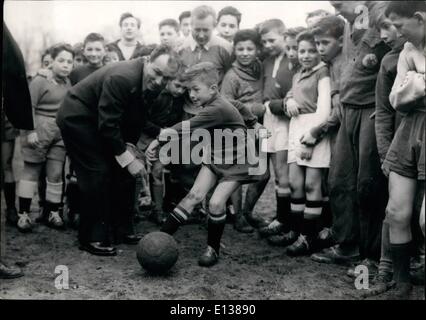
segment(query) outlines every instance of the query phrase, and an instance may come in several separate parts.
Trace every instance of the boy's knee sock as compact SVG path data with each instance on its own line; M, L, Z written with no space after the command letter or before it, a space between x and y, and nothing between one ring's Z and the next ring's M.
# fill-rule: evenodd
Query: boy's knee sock
M222 213L221 215L212 215L210 212L208 222L208 239L207 244L211 247L219 254L220 246L220 241L225 227L226 217L226 213Z
M60 203L61 203L63 190L63 183L61 182L57 183L53 183L49 181L46 178L46 204L48 212L54 211L58 211Z
M30 211L31 202L37 188L38 183L34 181L22 180L19 183L18 189L19 203L19 212L21 213L25 212L29 213Z
M160 185L153 184L152 187L152 198L154 202L155 206L154 208L155 212L161 212L163 209L163 189L164 189L162 184Z
M323 198L322 215L321 219L323 223L323 227L325 227L330 228L332 225L332 213L329 198L328 196L327 196Z
M285 225L285 226L289 224L289 215L291 211L291 192L290 188L278 188L277 191L277 220L281 223Z
M291 198L291 206L290 223L290 227L289 225L290 230L300 233L302 228L305 206L306 199L304 198Z
M321 215L323 202L321 201L306 201L306 206L304 212L304 219L302 229L302 234L306 236L310 239L316 238L318 231L318 223L320 219Z
M180 225L184 224L188 219L189 214L185 209L178 205L168 217L162 226L160 230L161 231L167 233L171 235L175 233L178 229Z
M47 185L46 184L46 176L45 169L43 169L41 174L39 178L38 185L39 207L40 205L40 207L44 206L46 199L46 197L45 199Z
M4 193L6 205L7 209L11 209L15 208L16 194L16 183L14 182L5 182L3 188L4 186Z
M410 283L410 256L411 242L408 243L400 244L390 244L392 254L393 266L394 273L393 276L394 281L398 283Z
M384 221L383 221L381 237L381 254L380 261L378 269L379 269L379 273L389 273L393 271L392 260L392 253L390 245L389 232L389 226L388 222Z
M163 209L167 211L171 204L172 195L174 192L173 188L173 184L171 180L171 176L170 171L169 172L166 168L164 171L163 178L164 176L164 186Z

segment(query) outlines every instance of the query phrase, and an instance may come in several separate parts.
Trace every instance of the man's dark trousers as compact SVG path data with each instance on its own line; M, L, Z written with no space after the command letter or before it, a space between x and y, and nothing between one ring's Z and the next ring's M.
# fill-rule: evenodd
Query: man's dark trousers
M333 213L333 224L332 228L335 239L341 246L350 248L359 247L360 257L378 260L380 256L381 230L387 202L387 190L386 179L382 172L375 137L375 122L373 116L375 109L374 105L365 108L353 107L344 104L342 122L337 137L333 162L330 167L329 183L330 187L330 201Z

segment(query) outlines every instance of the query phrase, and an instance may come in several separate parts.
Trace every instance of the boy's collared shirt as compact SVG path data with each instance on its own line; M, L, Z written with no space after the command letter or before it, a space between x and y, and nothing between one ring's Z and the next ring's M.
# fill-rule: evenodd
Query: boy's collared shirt
M156 46L154 45L144 45L137 41L136 45L132 54L129 59L134 59L140 57L149 56ZM119 61L124 61L126 60L120 47L118 44L120 40L120 39L108 44L107 47L110 51L116 51L118 55Z
M212 35L208 43L201 47L193 38L192 36L188 36L185 40L179 52L183 62L186 67L189 67L201 62L211 62L217 66L221 80L231 66L232 62L232 51L233 49L231 44L225 40L215 35Z
M312 68L308 69L302 69L293 77L293 81L292 88L287 97L291 97L296 100L300 108L299 107L300 114L315 113L317 108L317 102L319 93L318 90L318 82L322 79L329 76L329 71L327 66L324 62L320 62L319 64Z
M372 107L375 103L375 85L382 58L390 49L380 38L378 31L375 28L363 29L352 28L350 24L345 25L343 52L344 65L341 71L340 84L340 101L344 104L356 108Z
M230 69L232 62L232 45L224 39L214 35L212 35L208 43L201 48L190 34L185 40L179 52L183 65L189 67L202 62L211 62L216 66L219 73L220 84L226 72ZM197 108L193 106L192 102L187 98L184 107L185 112L195 115L200 111Z
M276 78L278 70L280 66L281 61L285 55L285 53L284 52L279 55L279 56L275 58L274 65L272 72L272 78ZM290 67L290 64L289 65Z

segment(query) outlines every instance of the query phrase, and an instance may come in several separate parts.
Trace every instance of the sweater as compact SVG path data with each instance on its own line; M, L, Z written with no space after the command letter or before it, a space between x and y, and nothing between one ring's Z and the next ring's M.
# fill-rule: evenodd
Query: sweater
M237 100L245 105L249 108L256 104L263 104L263 78L262 74L263 72L261 63L259 61L255 61L251 67L242 67L236 60L232 65L231 69L227 72L223 80L221 88L221 94L230 100Z
M402 49L402 46L392 50L383 58L377 79L376 86L376 99L375 122L375 129L377 145L380 158L383 163L388 150L392 142L396 130L399 126L401 119L401 114L396 112L390 103L389 98L390 93L397 74L397 65L399 56Z
M397 75L389 97L391 105L396 109L402 112L420 111L425 113L426 109L425 82L425 64L426 54L425 50L421 51L407 41L399 57L397 68Z
M35 115L42 115L47 117L51 117L55 118L56 114L59 109L61 103L67 92L71 87L70 79L62 80L48 79L42 76L36 76L32 81L29 86L31 98L32 105L35 111Z

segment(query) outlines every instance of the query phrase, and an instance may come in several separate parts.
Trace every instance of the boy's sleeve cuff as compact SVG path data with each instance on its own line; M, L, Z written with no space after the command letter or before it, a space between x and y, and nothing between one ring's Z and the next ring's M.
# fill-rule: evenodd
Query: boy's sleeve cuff
M128 165L135 160L135 158L133 154L127 150L125 152L117 156L115 156L115 158L121 167L124 168Z

